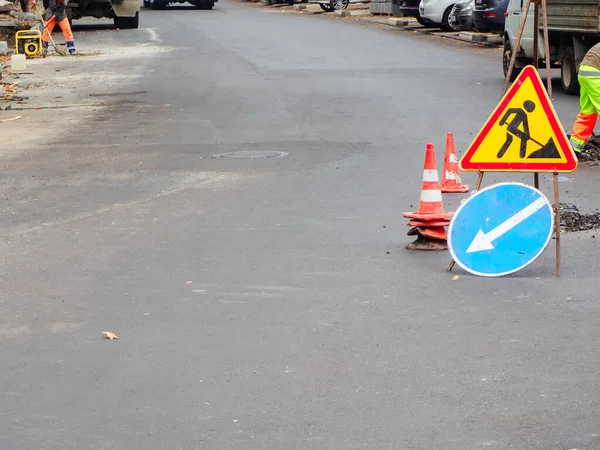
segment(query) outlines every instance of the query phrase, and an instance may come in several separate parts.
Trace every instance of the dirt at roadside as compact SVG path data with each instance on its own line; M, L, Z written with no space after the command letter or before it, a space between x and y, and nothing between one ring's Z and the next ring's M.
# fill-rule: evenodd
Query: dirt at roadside
M600 136L592 136L586 143L583 148L583 151L589 156L589 160L594 161L600 161Z
M569 232L585 231L600 228L600 213L597 209L595 213L587 214L580 213L576 205L560 203L560 215L561 227L564 231Z

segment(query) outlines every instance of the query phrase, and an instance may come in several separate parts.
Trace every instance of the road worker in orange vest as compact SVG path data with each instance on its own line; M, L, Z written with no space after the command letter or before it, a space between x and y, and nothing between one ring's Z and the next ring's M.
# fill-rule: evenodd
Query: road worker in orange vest
M44 55L47 54L50 37L50 35L57 23L62 31L64 36L69 54L76 54L73 35L67 16L66 8L67 0L49 0L46 12L44 31L42 39L42 43ZM34 5L37 5L37 0L34 0Z
M593 46L586 54L579 68L578 79L580 86L580 112L577 116L570 138L570 142L579 159L586 159L586 155L582 151L584 145L593 133L600 110L600 43Z

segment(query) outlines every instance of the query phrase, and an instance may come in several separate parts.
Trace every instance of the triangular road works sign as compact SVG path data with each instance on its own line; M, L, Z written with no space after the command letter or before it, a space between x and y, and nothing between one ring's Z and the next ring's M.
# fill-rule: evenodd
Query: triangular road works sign
M549 172L571 172L577 168L577 160L554 110L537 71L533 66L527 66L522 71L500 102L460 161L461 168L466 171Z

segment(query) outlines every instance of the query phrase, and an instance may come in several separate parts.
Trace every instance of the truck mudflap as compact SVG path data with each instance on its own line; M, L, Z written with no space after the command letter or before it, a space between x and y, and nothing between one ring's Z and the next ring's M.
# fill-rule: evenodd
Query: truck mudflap
M111 2L113 11L117 17L134 17L140 10L140 4L139 0L112 0Z

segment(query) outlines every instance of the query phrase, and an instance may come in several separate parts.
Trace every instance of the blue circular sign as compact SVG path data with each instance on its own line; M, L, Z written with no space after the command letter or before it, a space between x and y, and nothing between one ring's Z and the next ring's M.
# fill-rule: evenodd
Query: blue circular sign
M501 276L515 272L525 267L535 260L547 246L552 234L554 219L553 209L549 201L539 190L521 183L498 183L475 193L460 206L454 215L450 224L448 234L448 243L451 254L458 265L472 274L490 277Z

